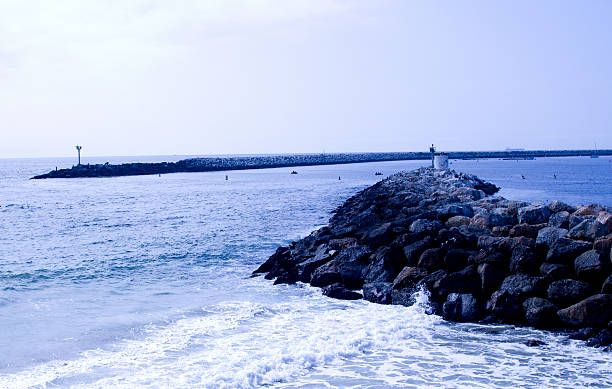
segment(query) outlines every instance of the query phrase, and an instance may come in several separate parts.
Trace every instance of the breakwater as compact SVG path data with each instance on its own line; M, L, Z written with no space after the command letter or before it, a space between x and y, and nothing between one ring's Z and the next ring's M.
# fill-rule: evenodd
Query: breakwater
M426 289L431 297L431 311L449 320L488 323L507 323L567 331L572 338L585 340L592 346L610 347L612 340L612 267L610 261L612 241L612 208L596 205L575 207L556 200L548 204L513 201L494 195L499 188L472 175L423 168L415 171L398 173L356 194L335 211L327 226L286 247L281 247L254 272L281 284L305 282L322 289L326 296L343 299L363 299L382 304L413 305L416 291Z
M53 170L45 174L37 175L32 179L125 176L189 172L225 171L255 169L308 166L375 162L409 160L427 160L431 159L431 154L426 152L397 152L395 153L349 153L327 154L304 154L236 157L214 157L185 159L177 162L107 164L82 164L66 169ZM493 158L520 159L550 157L588 156L596 154L602 156L612 156L612 150L542 150L520 151L447 152L450 159L484 159Z

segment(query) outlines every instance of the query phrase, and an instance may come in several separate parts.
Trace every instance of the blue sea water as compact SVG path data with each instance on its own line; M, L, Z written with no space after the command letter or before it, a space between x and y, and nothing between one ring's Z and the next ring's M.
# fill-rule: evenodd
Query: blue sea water
M424 313L428 298L422 294L414 307L384 306L361 301L338 301L323 297L318 289L304 285L280 286L249 274L279 246L305 235L327 222L332 210L357 191L381 179L373 174L379 170L386 175L427 164L422 161L391 162L298 168L299 175L289 175L290 169L281 169L85 179L28 180L30 176L72 163L67 159L0 159L0 388L57 387L196 387L229 388L265 386L293 388L338 387L568 387L612 387L612 356L556 334L525 328L450 323ZM561 200L575 204L597 202L612 206L612 161L606 158L554 158L531 161L453 161L452 168L478 175L502 187L501 196L532 201ZM179 160L175 157L92 159L84 162L110 162ZM526 339L542 339L547 345L533 348L523 345Z

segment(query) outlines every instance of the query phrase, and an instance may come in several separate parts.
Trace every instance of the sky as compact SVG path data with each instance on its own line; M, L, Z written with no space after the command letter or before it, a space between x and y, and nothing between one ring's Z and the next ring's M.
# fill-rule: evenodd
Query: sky
M612 2L607 0L472 1L346 0L53 0L0 0L0 158L74 156L76 143L83 146L83 155L180 155L404 151L425 151L432 142L441 150L559 149L612 148Z

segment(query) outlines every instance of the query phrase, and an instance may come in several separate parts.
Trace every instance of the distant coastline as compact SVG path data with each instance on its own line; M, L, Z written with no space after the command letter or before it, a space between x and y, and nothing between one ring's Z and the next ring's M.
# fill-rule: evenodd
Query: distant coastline
M173 162L107 164L81 164L68 169L53 170L47 173L31 177L33 179L126 176L164 174L172 173L222 171L307 166L410 160L431 160L431 154L427 152L389 152L387 153L347 153L325 154L302 154L267 156L191 158ZM612 150L507 150L505 151L477 151L445 152L450 159L490 159L495 158L520 160L550 157L597 156L612 156Z

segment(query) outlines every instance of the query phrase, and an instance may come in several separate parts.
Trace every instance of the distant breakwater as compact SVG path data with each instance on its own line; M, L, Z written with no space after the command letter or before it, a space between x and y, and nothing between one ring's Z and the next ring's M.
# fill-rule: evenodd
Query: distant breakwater
M53 170L47 173L31 177L35 179L60 178L100 177L147 175L189 172L203 172L274 168L342 164L410 160L427 160L431 159L431 154L426 152L396 152L392 153L348 153L326 154L304 154L236 157L213 157L184 159L176 162L141 163L107 164L80 164L67 169ZM612 150L522 150L518 151L446 152L450 159L487 159L491 158L520 159L551 157L589 156L593 155L606 156L612 156Z
M362 299L381 304L413 305L417 290L426 289L431 297L431 311L453 321L528 325L538 328L568 331L571 338L587 340L588 345L610 349L612 342L612 232L612 208L598 205L574 207L556 200L548 204L509 200L493 195L500 189L474 176L451 171L422 168L414 171L397 173L358 193L334 211L328 225L285 247L281 247L253 273L275 280L275 284L292 284L299 281L322 288L323 294L337 299Z

